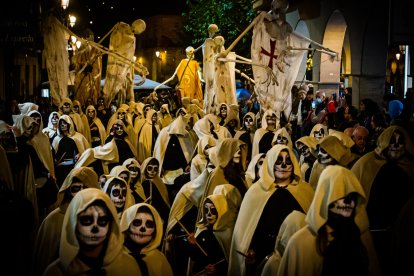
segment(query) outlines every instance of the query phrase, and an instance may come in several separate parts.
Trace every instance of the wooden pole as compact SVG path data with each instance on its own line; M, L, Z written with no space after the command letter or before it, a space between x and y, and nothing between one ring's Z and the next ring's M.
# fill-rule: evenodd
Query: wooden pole
M192 235L191 234L179 220L175 217L175 218L179 224L188 235ZM201 244L196 243L198 242L196 240L195 243L200 250L202 251L205 256L209 256L208 255L205 251L200 245Z

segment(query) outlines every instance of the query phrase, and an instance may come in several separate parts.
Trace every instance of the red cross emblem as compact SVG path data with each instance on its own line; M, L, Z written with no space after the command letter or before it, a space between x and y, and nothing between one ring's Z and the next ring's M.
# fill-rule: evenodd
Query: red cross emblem
M268 65L272 70L273 68L273 59L277 59L278 56L274 54L276 49L276 40L270 40L270 52L266 51L263 47L261 47L261 51L260 53L270 57Z

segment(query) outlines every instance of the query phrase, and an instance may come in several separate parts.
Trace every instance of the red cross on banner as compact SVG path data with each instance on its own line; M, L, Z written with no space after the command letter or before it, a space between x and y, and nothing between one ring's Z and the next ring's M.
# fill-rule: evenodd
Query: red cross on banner
M273 59L277 59L278 56L274 54L276 49L276 40L270 40L270 52L266 51L263 47L261 47L261 51L260 53L270 57L268 65L272 70L273 68Z

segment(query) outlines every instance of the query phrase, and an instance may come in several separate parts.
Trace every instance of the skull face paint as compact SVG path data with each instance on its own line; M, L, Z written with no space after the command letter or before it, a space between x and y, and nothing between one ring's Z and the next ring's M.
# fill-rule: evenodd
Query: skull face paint
M393 134L390 140L390 142L387 151L387 157L391 160L397 160L404 156L405 150L405 138L403 134L397 130Z
M51 121L52 125L56 126L58 123L59 115L56 113L54 113L51 119Z
M352 215L356 205L357 197L357 193L351 193L347 195L347 196L337 200L329 205L329 211L332 211L331 212L347 218L352 216L350 215Z
M23 136L27 137L31 137L33 132L35 123L33 122L24 130L23 135Z
M254 124L254 121L252 117L250 116L246 116L244 119L244 124L246 128L247 129L249 130L253 128Z
M302 143L298 143L298 148L299 152L302 156L306 158L310 156L311 153L309 147Z
M274 130L276 126L276 114L272 113L271 115L267 115L266 117L267 129L270 130Z
M124 130L122 125L118 124L114 124L112 128L114 133L118 136L122 136L124 134Z
M215 224L218 218L218 213L215 206L210 200L206 200L205 204L204 205L204 212L205 218L209 225L212 226Z
M276 138L276 144L278 144L287 145L288 143L288 138L283 136L280 134L278 134Z
M293 169L293 164L290 156L288 151L286 150L282 150L279 154L275 163L274 166L275 183L280 183L290 179Z
M145 171L145 175L147 179L151 179L158 175L159 168L159 164L157 160L156 159L152 159L146 167Z
M318 131L314 131L314 137L318 140L320 140L325 137L325 132L323 128L322 128Z
M130 173L131 179L136 179L138 177L139 173L139 167L138 167L134 165L130 165L127 167Z
M318 154L318 162L321 164L329 165L334 163L334 159L321 147L319 147Z
M69 103L64 103L62 109L62 113L68 115L70 114L72 110L71 109L71 104Z
M226 118L227 116L227 109L226 104L225 106L224 104L220 106L220 117L222 118Z
M76 235L80 243L89 246L97 246L103 243L107 237L109 230L110 219L109 212L106 208L98 205L91 205L84 211L79 214L77 219L76 230Z
M59 121L59 128L61 132L64 132L69 131L69 125L66 121L62 119L62 120Z
M126 199L127 192L127 188L125 183L121 182L116 181L118 180L113 180L113 184L111 188L110 195L110 197L112 201L117 209L117 210L122 209L124 208Z
M88 108L87 113L88 118L94 119L95 118L95 114L96 114L94 109L89 109Z
M122 112L118 112L118 119L123 120L125 120L126 112L120 111Z
M153 238L155 234L155 223L152 214L146 212L142 212L138 211L133 221L131 222L128 233L130 239L136 243L140 245L144 245L150 242Z

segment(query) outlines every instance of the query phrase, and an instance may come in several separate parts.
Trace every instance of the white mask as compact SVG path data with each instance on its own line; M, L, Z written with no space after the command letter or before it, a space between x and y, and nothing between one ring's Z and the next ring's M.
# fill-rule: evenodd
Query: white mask
M318 156L318 161L320 164L324 164L328 165L333 163L334 161L334 159L321 147L319 147Z
M79 214L77 220L76 231L76 235L79 241L89 246L97 246L103 243L108 235L110 218L108 213L106 209L100 206L95 205L91 205L84 211Z
M329 205L329 210L334 213L342 216L347 218L351 216L355 208L356 204L357 197L355 193L352 193L347 195L347 196L337 200Z
M274 165L274 171L276 183L284 181L290 178L292 174L293 168L293 164L290 156L288 152L283 150L282 150L279 155Z
M205 217L209 225L214 225L216 222L218 217L218 213L214 204L210 202L206 202L204 205L204 209Z
M110 196L111 199L117 209L123 209L125 205L127 190L127 188L125 184L123 183L121 184L114 184L111 189Z
M404 155L405 151L405 145L404 136L399 131L395 131L392 136L388 147L388 151L387 155L390 160L397 160L401 158Z
M141 245L146 244L152 240L155 229L155 224L154 219L152 215L148 213L138 212L135 217L135 219L131 222L128 235L129 235L130 239L136 243Z

